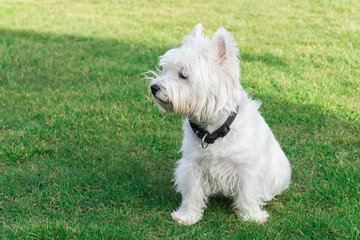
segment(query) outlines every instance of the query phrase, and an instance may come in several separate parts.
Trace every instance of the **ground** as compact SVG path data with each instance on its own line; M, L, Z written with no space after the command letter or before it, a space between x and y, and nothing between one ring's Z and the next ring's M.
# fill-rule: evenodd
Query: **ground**
M359 203L360 185L359 175L360 123L359 95L360 87L360 1L265 1L261 0L216 2L198 1L170 1L166 3L158 1L10 1L0 0L0 238L5 239L158 239L185 239L192 238L215 239L262 239L266 238L305 239L354 239L360 237ZM221 198L211 199L203 219L193 226L181 226L171 220L170 213L180 204L181 196L175 193L172 180L174 165L178 158L182 135L181 120L178 116L167 116L155 106L148 91L148 83L140 73L155 68L159 56L168 49L179 45L184 35L190 33L194 25L201 22L207 35L214 34L217 28L225 27L239 43L242 72L241 82L253 98L263 101L260 109L292 164L292 185L282 195L264 207L270 214L269 222L261 225L242 221L233 211L229 200Z

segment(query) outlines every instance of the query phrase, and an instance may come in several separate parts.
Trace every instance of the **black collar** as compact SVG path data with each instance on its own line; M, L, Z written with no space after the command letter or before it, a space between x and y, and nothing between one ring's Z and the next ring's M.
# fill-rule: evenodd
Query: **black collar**
M198 125L194 123L193 123L189 120L190 125L195 134L202 140L202 147L205 148L209 145L207 144L214 144L217 139L221 137L222 138L227 135L230 130L230 127L236 117L238 112L239 106L236 107L236 112L232 112L225 122L222 126L212 133L210 133L206 130L202 128ZM204 143L205 141L206 145Z

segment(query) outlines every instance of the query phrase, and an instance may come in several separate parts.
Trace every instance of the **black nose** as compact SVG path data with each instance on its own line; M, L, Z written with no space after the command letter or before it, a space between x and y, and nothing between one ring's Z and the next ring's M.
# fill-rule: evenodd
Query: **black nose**
M151 91L154 96L158 90L159 92L160 88L157 84L154 84L150 86Z

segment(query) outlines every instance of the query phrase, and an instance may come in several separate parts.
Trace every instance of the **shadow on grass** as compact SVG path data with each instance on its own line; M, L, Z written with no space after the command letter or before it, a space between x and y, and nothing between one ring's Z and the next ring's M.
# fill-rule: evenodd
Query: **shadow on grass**
M97 39L89 37L74 36L68 35L58 35L50 33L38 33L30 31L23 31L0 29L0 44L2 55L0 61L2 80L0 83L2 85L13 81L19 84L40 84L40 87L58 87L64 84L71 84L78 86L90 81L105 81L110 77L122 79L120 78L138 77L139 73L147 70L155 64L159 55L164 52L164 48L150 46L146 46L140 43L124 42L113 39Z
M111 208L121 208L134 207L146 211L154 208L170 210L176 207L180 200L180 196L175 194L171 181L174 164L179 155L182 134L180 120L176 117L164 118L147 97L147 83L139 81L140 73L154 68L158 56L165 52L166 47L152 46L111 40L0 29L0 52L2 56L0 60L0 90L4 96L0 102L4 106L0 110L2 117L0 131L3 135L0 150L2 158L0 174L11 173L2 179L0 188L8 198L13 199L21 196L25 201L35 190L46 191L42 197L50 198L59 191L59 204L69 211L73 208L86 212L101 205ZM359 142L359 129L337 117L323 111L320 107L296 104L270 96L255 96L263 101L262 112L265 119L273 130L293 165L293 182L303 186L308 178L320 178L321 165L336 165L340 160L349 164L356 161ZM245 61L262 61L268 64L286 66L282 60L274 56L259 56L248 53L242 56ZM60 202L66 202L65 197L78 198L78 206L72 206L70 202L62 206ZM76 91L75 95L65 94ZM62 211L60 206L58 215Z

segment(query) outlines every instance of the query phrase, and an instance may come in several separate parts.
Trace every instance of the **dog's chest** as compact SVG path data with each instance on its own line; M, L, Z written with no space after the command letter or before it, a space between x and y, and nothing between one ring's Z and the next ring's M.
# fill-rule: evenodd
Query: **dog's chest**
M239 171L240 166L231 156L221 155L208 154L204 154L203 156L199 158L198 163L199 166L206 172L213 173L214 175L218 175L215 173L220 172L225 172L223 171L230 172L234 172Z
M242 170L243 170L241 164L236 163L236 161L229 156L209 154L203 154L202 158L199 159L198 165L202 171L204 177L207 181L211 189L212 193L216 193L220 192L226 196L232 196L241 182Z

